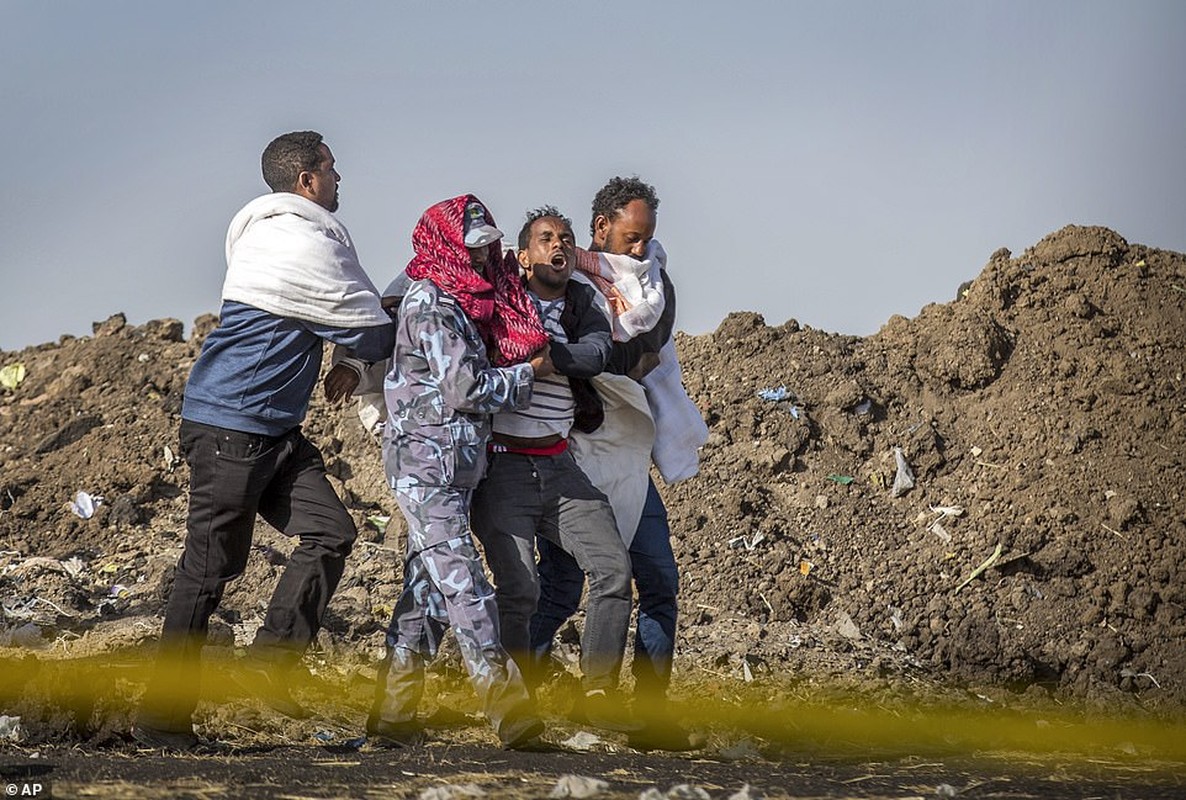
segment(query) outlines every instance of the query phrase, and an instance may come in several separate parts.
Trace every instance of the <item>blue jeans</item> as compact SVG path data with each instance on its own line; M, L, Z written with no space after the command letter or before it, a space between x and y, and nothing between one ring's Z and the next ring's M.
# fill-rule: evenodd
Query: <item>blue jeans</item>
M632 572L639 599L633 668L637 693L660 697L666 694L671 674L677 618L678 572L670 540L670 529L666 510L653 481L649 481L643 513L629 550ZM531 620L531 647L537 661L545 659L550 651L555 634L579 606L585 576L572 557L545 539L538 538L540 595L536 611Z

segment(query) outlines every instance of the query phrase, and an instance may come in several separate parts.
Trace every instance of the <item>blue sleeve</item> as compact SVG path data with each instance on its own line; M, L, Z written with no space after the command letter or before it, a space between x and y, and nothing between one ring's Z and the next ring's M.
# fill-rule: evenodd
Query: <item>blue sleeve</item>
M381 361L391 357L395 342L396 330L394 322L372 327L352 328L341 328L309 322L302 322L310 331L320 337L350 350L352 356L370 363Z

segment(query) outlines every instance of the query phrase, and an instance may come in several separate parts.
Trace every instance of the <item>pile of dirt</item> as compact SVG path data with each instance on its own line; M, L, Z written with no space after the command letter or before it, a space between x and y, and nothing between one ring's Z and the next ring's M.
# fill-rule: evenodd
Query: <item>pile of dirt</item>
M870 338L836 335L790 322L771 328L755 313L732 313L712 335L678 338L687 388L711 427L699 477L664 488L683 580L678 670L702 669L744 680L765 675L795 680L841 677L983 685L1179 713L1186 698L1186 506L1183 501L1186 256L1129 243L1107 228L1066 227L1016 257L1001 249L953 302L926 306L914 320L896 316ZM177 457L178 417L186 376L215 318L199 318L187 339L178 320L159 320L134 328L118 315L95 325L94 335L0 354L0 367L23 364L23 380L0 393L0 645L45 655L82 655L136 644L154 637L184 534L187 470ZM331 409L318 397L305 426L363 532L318 642L319 652L375 655L400 582L402 551L398 513L383 486L378 448L349 409ZM293 544L261 523L247 574L231 586L212 632L225 644L248 641ZM89 519L70 509L80 491L103 499Z

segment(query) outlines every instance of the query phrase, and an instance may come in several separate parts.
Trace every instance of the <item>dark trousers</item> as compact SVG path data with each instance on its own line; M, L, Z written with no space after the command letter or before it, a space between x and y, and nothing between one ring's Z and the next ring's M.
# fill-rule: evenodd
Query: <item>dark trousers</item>
M183 420L180 430L181 450L190 468L190 494L185 547L174 574L174 581L165 616L157 668L143 701L141 715L146 723L167 729L183 729L189 726L199 695L199 655L207 634L209 619L223 597L226 584L245 570L257 514L286 535L299 537L299 543L276 586L263 623L252 644L251 655L283 670L298 662L320 625L321 618L339 581L358 530L327 478L321 453L296 429L277 437L245 433Z
M539 592L535 552L536 540L554 545L573 565L578 604L587 574L589 583L587 615L582 639L581 666L586 690L616 688L628 633L631 608L630 561L605 495L593 485L568 452L553 456L534 456L515 453L492 453L487 475L474 494L472 526L484 549L487 563L494 578L503 644L525 669L531 668L530 627Z
M653 481L649 481L643 513L629 549L632 574L638 595L638 612L632 668L637 693L645 700L663 700L670 682L677 622L678 570L671 545L667 512ZM581 569L568 553L541 538L539 542L539 599L536 611L531 620L531 647L537 659L545 658L550 651L555 633L579 607L584 579Z

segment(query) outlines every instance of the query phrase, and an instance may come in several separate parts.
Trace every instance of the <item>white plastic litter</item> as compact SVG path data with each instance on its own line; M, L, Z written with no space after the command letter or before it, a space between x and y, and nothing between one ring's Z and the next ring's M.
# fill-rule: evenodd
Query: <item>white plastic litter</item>
M728 800L761 800L764 796L761 791L752 787L748 784L744 784L742 788L729 797Z
M599 745L603 744L603 740L596 735L586 731L580 731L561 743L563 747L574 750L581 751L588 751Z
M900 447L894 447L894 454L897 467L897 471L891 491L891 496L896 498L906 493L915 486L915 477Z
M764 757L755 742L751 739L745 738L729 746L722 748L719 752L719 756L727 761L751 760L752 761L760 760Z
M592 777L572 774L567 774L560 777L548 796L554 798L586 798L593 797L610 789L607 781Z
M79 491L74 499L70 504L70 508L74 514L83 519L90 519L103 501L102 496L92 495L84 491Z
M473 783L464 784L448 784L427 788L420 793L419 800L458 800L462 798L485 797L486 793L481 787Z
M10 364L0 369L0 386L14 391L23 381L26 375L26 369L24 363L19 363Z
M21 719L19 716L14 716L0 715L0 741L7 741L16 742L20 741L22 734L20 723Z

